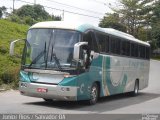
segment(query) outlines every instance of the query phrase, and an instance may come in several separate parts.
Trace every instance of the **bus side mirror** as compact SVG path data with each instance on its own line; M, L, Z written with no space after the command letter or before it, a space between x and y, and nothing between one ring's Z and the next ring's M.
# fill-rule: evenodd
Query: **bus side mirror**
M79 42L75 44L74 47L73 59L77 61L79 61L80 57L80 48L84 46L88 45L88 42Z
M13 41L10 43L10 48L9 52L10 56L13 56L14 55L14 51L15 43L26 39L18 39Z

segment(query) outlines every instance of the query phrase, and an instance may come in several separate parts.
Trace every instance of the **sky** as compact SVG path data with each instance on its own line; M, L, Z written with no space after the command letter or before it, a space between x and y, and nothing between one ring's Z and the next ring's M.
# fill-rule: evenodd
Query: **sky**
M63 12L64 14L64 21L75 22L75 21L84 23L88 23L94 25L94 26L98 26L99 22L107 12L112 12L112 10L108 7L110 6L114 6L117 0L15 0L15 4L14 5L15 9L17 9L21 7L23 5L28 4L24 1L31 3L41 4L41 5L58 9L62 10L61 11L45 7L45 10L51 14L55 15L59 15L63 16ZM0 0L0 7L3 6L4 6L11 9L7 10L10 11L11 11L13 7L13 0ZM70 13L67 12L72 12L80 14L86 15L88 16L84 16ZM65 5L63 4L67 4L67 6ZM73 6L75 7L70 7ZM64 9L64 13L63 11Z

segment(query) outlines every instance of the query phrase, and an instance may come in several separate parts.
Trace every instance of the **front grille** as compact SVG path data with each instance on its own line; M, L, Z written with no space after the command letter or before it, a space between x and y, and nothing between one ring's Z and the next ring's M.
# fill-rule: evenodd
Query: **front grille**
M57 83L53 83L41 82L31 81L31 83L35 83L42 84L55 85L59 85Z

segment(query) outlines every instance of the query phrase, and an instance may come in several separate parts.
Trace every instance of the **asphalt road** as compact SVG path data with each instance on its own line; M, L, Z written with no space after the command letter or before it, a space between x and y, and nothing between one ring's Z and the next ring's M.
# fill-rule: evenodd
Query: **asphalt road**
M152 114L154 113L159 114L160 112L160 62L152 60L151 61L150 68L150 72L149 87L141 91L139 95L135 97L132 97L126 94L118 95L102 98L99 101L96 105L90 106L88 105L84 102L58 102L58 101L51 103L44 102L43 99L23 96L20 95L18 91L11 91L1 92L0 95L0 113L27 113L25 114L32 113L36 113L36 114L40 113L47 114L47 113L52 114L144 114L148 113Z

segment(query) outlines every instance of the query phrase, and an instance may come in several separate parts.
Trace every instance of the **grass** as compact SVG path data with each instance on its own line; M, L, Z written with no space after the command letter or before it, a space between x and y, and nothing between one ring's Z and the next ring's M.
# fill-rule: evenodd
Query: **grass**
M21 62L20 58L13 57L9 56L9 50L10 42L13 40L19 39L26 38L26 34L29 27L29 26L8 21L9 20L0 20L0 89L4 89L3 88L7 89L12 88L16 88L18 81L18 75L20 66L20 62ZM16 44L16 52L19 53L22 51L23 46L22 44L18 44L17 46ZM6 85L9 85L7 88Z
M160 61L160 55L158 56L151 57L153 58L151 59L158 60Z

